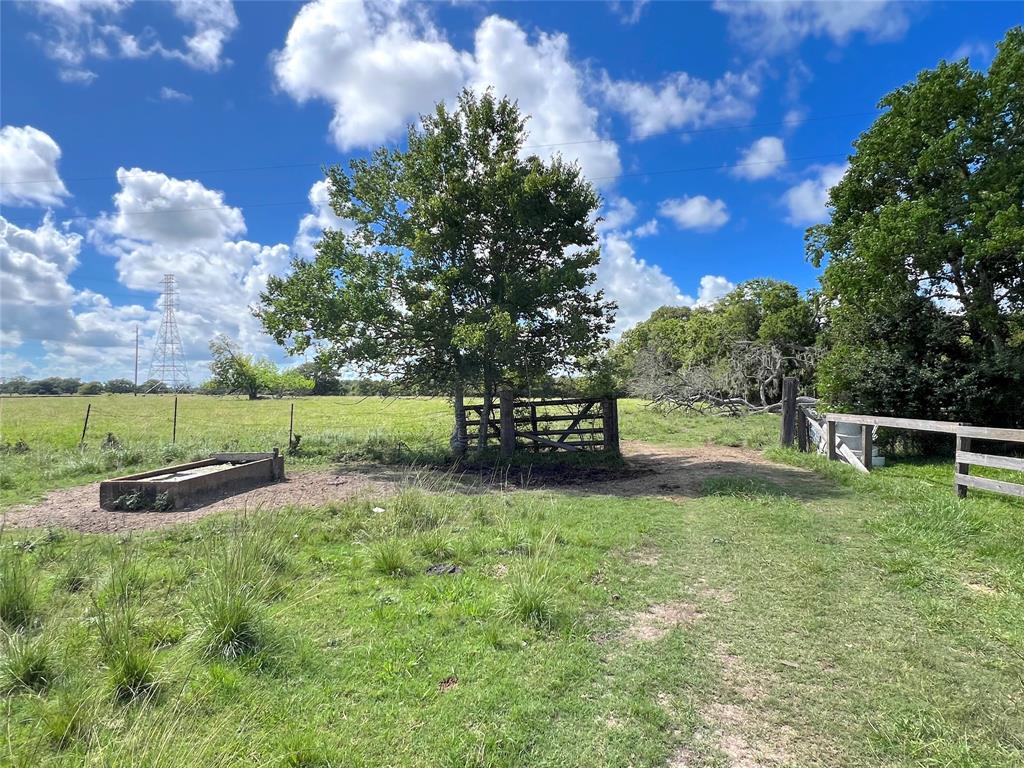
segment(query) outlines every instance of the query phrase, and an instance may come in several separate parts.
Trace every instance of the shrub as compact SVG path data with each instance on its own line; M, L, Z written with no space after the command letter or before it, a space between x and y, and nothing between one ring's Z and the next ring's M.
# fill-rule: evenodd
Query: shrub
M386 539L369 545L369 555L373 570L384 575L393 576L406 576L411 574L416 570L411 554L402 541L395 539Z
M5 551L0 556L0 623L12 629L23 629L33 621L36 609L37 576L22 553L14 551Z
M500 614L506 620L517 621L540 629L552 627L555 623L555 592L548 580L546 570L521 570L508 578L506 590L501 597Z
M31 638L25 631L18 631L8 635L0 668L5 688L9 690L22 689L40 691L49 687L57 677L50 644L41 634Z

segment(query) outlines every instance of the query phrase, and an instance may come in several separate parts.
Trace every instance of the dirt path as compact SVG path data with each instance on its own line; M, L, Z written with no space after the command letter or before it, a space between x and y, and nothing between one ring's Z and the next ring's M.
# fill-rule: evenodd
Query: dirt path
M99 483L52 491L39 504L15 506L6 512L6 526L10 528L61 527L89 533L109 533L160 528L199 519L215 512L244 509L274 509L290 506L315 506L364 494L384 494L395 490L402 482L402 471L369 467L290 472L287 481L216 499L200 507L170 512L110 512L99 508ZM677 499L699 496L708 478L727 476L768 480L796 495L811 494L820 489L820 482L809 472L768 462L760 453L745 449L709 445L692 448L682 448L638 442L625 442L622 447L628 466L611 477L587 473L579 477L562 477L555 481L530 482L530 487L545 487L622 496L650 496Z

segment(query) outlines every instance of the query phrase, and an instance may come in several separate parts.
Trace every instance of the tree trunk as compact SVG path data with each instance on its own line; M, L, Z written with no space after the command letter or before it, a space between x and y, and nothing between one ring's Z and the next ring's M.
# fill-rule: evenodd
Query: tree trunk
M453 395L455 416L453 432L450 439L450 447L455 457L461 457L465 455L468 445L464 398L464 385L460 380L455 386Z
M493 403L493 384L489 379L485 379L484 386L484 390L483 407L481 412L480 427L477 450L481 452L485 451L487 447L488 435L490 427L490 414Z

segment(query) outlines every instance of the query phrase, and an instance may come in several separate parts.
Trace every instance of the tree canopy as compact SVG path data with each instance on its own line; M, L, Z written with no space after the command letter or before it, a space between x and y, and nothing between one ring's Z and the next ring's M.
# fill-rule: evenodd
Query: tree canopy
M271 361L264 358L259 359L243 352L236 342L223 335L219 335L210 341L209 347L211 355L210 369L213 377L205 386L209 388L223 390L228 393L246 394L251 401L257 399L262 392L279 395L287 393L305 393L313 388L314 382L295 370L281 370Z
M924 71L913 82L887 95L879 105L887 110L855 143L848 172L830 192L831 222L809 229L806 250L815 266L826 265L821 284L828 309L830 352L823 369L822 391L832 402L867 412L887 412L898 399L914 413L1001 425L1024 424L1024 203L1024 28L1009 30L986 74L971 69L966 59ZM913 403L884 390L893 382L881 369L882 361L908 375L923 399Z
M286 278L270 278L257 312L268 332L292 354L314 349L318 360L333 370L349 364L367 374L394 375L407 385L452 392L458 402L465 387L473 386L490 398L499 385L523 387L602 348L614 307L593 286L599 256L595 225L600 199L575 164L524 155L527 119L509 99L463 91L452 112L442 104L409 130L407 150L380 148L368 159L353 160L347 171L335 165L327 169L332 210L348 224L341 229L325 231L312 260L295 259Z

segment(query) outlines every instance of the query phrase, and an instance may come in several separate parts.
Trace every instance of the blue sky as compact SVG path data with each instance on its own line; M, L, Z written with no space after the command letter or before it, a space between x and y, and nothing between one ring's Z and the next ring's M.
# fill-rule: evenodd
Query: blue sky
M878 99L942 58L969 56L972 66L986 68L1004 31L1023 20L1020 3L746 3L314 3L227 2L133 3L128 0L65 0L59 3L1 3L0 160L0 375L131 376L136 324L142 331L142 375L146 374L159 318L160 278L175 272L181 290L179 322L194 381L205 377L206 342L216 333L227 333L254 351L284 360L247 311L269 274L283 272L293 254L305 255L323 227L340 225L326 206L320 167L402 139L405 124L467 85L510 95L531 115L530 151L578 159L605 199L599 284L620 304L617 334L662 304L711 303L733 284L767 275L811 288L818 277L803 255L803 229L827 217L825 190L841 176L851 141L872 122Z

